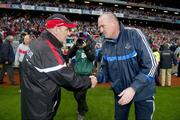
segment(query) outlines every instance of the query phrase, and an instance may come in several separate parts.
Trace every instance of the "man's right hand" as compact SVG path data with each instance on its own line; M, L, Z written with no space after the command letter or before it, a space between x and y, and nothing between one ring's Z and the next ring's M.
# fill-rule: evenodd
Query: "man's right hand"
M96 86L97 82L97 78L95 76L92 75L88 77L91 79L91 88L94 88Z

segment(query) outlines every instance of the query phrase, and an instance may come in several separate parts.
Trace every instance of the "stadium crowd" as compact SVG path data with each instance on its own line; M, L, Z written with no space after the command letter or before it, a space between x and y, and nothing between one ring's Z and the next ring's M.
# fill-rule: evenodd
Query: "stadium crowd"
M44 26L43 25L45 21L45 18L49 15L47 14L42 14L39 16L33 16L30 14L19 14L16 16L15 16L11 14L6 14L1 17L0 22L2 23L0 26L0 28L1 38L4 39L9 35L13 35L15 40L13 41L20 41L20 43L22 42L22 38L25 32L31 34L32 38L32 39L36 39L37 36L44 30ZM161 49L164 43L168 43L172 51L175 51L176 49L180 43L179 37L180 31L178 30L171 30L163 28L157 28L149 26L150 27L144 27L135 25L131 25L131 27L136 27L142 30L148 38L152 48L156 47L159 49ZM78 27L72 32L76 33L80 31L90 34L91 37L98 43L99 47L100 47L102 43L101 36L99 33L97 26L97 23L95 22L86 21L74 20L75 21L78 23ZM14 52L16 52L17 46L19 45L17 45L12 47L16 47L15 48Z
M85 4L79 3L81 4L69 3L61 3L57 1L51 2L51 3L47 1L37 0L36 1L32 0L33 1L23 0L19 1L13 0L15 1L11 0L13 1L8 1L4 3L13 4L29 5L42 6L56 7L63 8L68 8L66 9L72 8L77 9L88 10L93 11L91 10L100 11L110 11L124 14L124 16L135 15L137 15L139 17L156 17L154 18L159 19L163 18L173 20L173 21L178 20L180 19L180 16L178 15L174 15L167 13L161 12L154 9L152 11L151 9L147 10L133 9L129 9L123 6L124 7L105 6L104 5L102 6Z

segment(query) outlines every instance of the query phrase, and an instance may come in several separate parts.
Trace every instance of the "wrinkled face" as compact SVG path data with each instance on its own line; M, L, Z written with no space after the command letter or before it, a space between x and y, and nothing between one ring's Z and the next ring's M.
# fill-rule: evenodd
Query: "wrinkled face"
M25 35L24 39L24 43L28 45L31 41L30 35Z
M102 16L102 18L101 16L98 20L98 27L100 31L100 33L101 33L107 38L114 38L114 26L113 25L109 20Z
M70 32L69 28L65 26L60 26L62 27L56 27L56 33L57 31L56 36L58 39L59 40L64 43L66 42L66 40L67 36L71 33Z
M11 35L9 38L10 43L12 43L14 39L13 35L12 37Z

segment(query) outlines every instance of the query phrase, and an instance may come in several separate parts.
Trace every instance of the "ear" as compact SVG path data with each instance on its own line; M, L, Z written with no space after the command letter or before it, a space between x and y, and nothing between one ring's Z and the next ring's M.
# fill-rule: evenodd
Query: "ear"
M54 28L55 30L54 31L56 36L58 33L58 29L61 29L56 27Z

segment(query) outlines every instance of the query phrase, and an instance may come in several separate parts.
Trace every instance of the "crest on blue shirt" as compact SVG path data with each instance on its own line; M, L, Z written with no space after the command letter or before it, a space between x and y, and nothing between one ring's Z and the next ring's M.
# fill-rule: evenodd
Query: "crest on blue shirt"
M125 45L125 49L130 49L131 48L131 44L130 43L126 43Z

